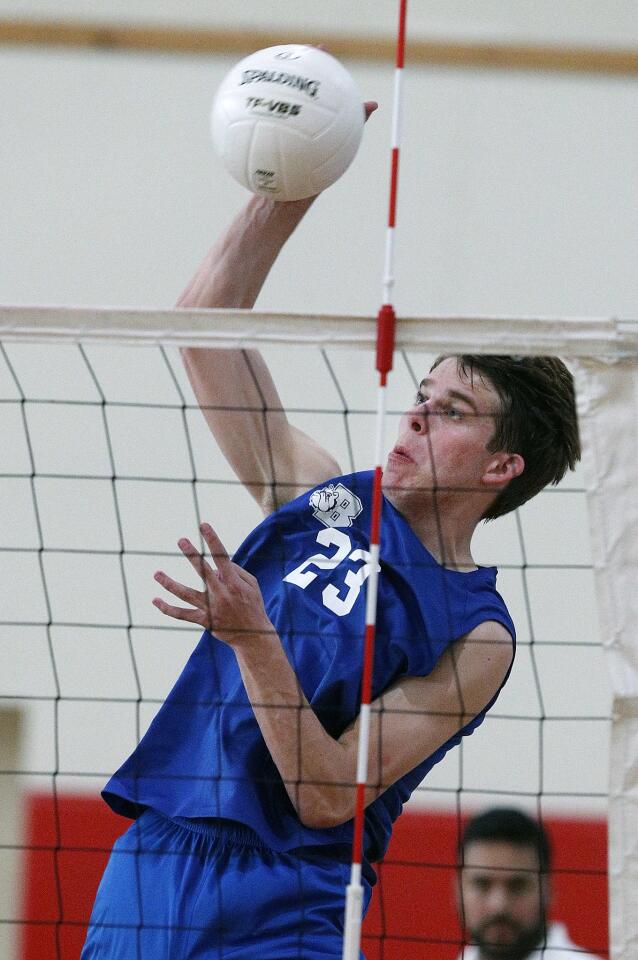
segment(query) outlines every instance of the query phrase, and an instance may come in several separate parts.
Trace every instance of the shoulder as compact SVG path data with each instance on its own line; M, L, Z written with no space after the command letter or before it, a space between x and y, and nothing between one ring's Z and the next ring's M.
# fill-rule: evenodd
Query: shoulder
M512 635L505 625L499 621L493 620L485 620L466 633L461 639L489 642L511 648L512 644Z
M466 603L464 610L465 635L491 638L495 641L501 641L514 644L516 635L515 626L506 604L496 586L497 572L496 567L483 567L466 576L464 582L467 588L465 593Z
M296 497L287 502L291 504L299 500L303 501L309 496L315 494L325 494L327 500L341 492L346 494L367 493L368 489L372 485L373 475L371 471L361 471L356 473L344 474L337 474L326 478L317 483L299 488Z
M368 511L372 497L372 474L368 472L361 472L336 476L298 492L294 499L290 499L275 512L278 517L295 516L306 513L310 522L314 517L323 527L349 528L354 522L358 526L369 525Z
M504 675L508 673L513 661L514 655L513 636L503 623L493 620L487 620L482 622L468 632L454 644L459 648L457 656L463 659L471 672L478 669L486 679L490 677L504 683Z
M586 951L577 945L571 940L566 926L563 923L555 922L550 925L548 930L547 941L547 947L551 949L551 956L549 953L548 958L556 956L556 960L600 960L599 956Z

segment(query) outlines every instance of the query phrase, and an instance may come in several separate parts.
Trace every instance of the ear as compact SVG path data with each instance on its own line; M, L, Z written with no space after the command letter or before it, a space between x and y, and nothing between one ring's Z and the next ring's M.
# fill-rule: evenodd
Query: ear
M525 466L524 458L518 454L512 454L504 452L497 452L490 459L486 465L482 479L484 485L494 489L502 489L512 480L523 473Z

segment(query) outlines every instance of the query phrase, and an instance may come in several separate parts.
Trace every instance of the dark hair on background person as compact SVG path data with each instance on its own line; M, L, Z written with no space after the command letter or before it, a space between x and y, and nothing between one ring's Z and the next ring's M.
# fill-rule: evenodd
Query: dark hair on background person
M519 809L513 808L492 808L470 819L464 827L459 846L459 862L463 865L465 848L472 842L504 842L523 847L533 848L537 853L540 873L549 874L551 867L551 847L549 839L541 824Z
M458 371L471 382L474 376L489 381L499 395L501 406L495 417L494 434L488 446L489 451L502 450L522 456L525 466L523 472L511 481L483 515L484 520L495 519L519 507L549 484L557 484L568 469L573 469L580 458L580 445L573 378L563 361L553 356L521 357L490 355L457 355ZM439 356L433 365L433 370L447 356Z

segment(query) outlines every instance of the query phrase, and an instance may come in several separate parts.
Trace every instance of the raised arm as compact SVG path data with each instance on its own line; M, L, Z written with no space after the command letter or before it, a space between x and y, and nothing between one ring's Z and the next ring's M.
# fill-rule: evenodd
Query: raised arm
M257 350L190 349L182 350L185 367L203 414L220 448L237 476L257 501L266 514L310 487L338 474L340 470L335 460L310 437L289 423L271 375ZM312 199L282 203L255 196L211 249L178 302L177 307L203 308L226 307L251 309L278 254L312 203Z
M183 349L182 354L186 370L205 418L218 444L237 476L257 501L266 514L310 487L328 480L341 472L335 459L310 437L289 423L270 373L257 350ZM281 202L254 196L209 252L177 303L181 308L252 308L277 256L315 199ZM364 103L366 121L378 106L375 101Z

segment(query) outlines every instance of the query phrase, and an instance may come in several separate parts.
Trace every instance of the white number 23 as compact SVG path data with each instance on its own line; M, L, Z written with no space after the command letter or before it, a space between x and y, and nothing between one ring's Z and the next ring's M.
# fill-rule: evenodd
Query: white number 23
M303 589L315 580L318 574L310 568L318 570L334 570L346 559L365 562L356 570L349 569L346 573L343 582L343 587L347 588L345 595L341 596L340 589L330 583L322 590L322 599L324 606L339 616L346 616L352 609L362 587L372 570L372 557L368 551L361 549L352 550L351 540L344 532L335 528L324 528L317 534L316 541L323 547L335 546L335 551L330 556L318 552L309 557L284 577L284 582L289 582Z

